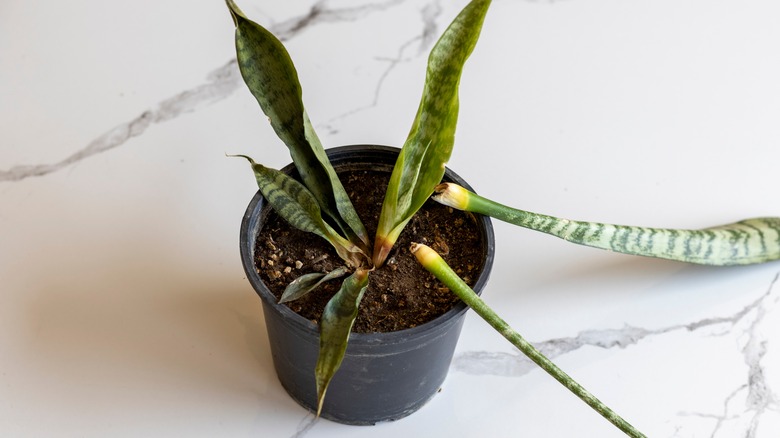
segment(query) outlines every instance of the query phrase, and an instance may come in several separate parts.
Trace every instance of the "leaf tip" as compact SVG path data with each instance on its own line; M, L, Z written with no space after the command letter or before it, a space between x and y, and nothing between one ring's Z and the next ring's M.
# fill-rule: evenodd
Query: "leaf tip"
M319 393L318 396L318 404L316 414L316 418L319 418L321 415L322 407L323 409L325 391L323 391L321 395Z
M253 170L257 171L258 169L262 169L265 167L260 164L256 163L252 158L246 155L240 154L235 154L233 155L225 153L226 157L231 158L243 158L247 160L250 164Z
M236 26L238 25L238 21L239 17L244 17L243 13L240 9L234 2L233 0L226 0L226 4L230 12L233 21Z
M249 161L250 163L255 164L254 160L250 157L246 155L242 154L231 154L225 153L225 156L229 158L243 158Z
M321 414L324 404L325 397L330 380L332 376L328 377L326 376L322 376L315 372L316 387L317 397L317 402L316 417L319 418ZM319 358L318 360L318 366L319 364Z

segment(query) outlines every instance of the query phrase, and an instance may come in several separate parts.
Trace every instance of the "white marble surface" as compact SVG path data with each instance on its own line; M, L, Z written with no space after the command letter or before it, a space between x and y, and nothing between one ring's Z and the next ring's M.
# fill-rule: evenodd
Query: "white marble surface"
M366 428L316 421L286 395L274 376L259 300L243 276L237 249L239 220L256 186L244 163L223 155L244 152L273 167L290 161L235 72L231 19L222 2L75 0L70 2L5 0L0 11L0 435L13 437L198 436L307 437L490 436L501 437L622 436L619 432L547 376L530 365L474 315L469 315L448 380L433 401L405 420ZM753 216L780 215L777 192L780 157L780 3L771 0L553 1L496 0L463 78L460 125L451 166L485 195L531 210L579 219L664 227L705 227ZM650 437L776 437L780 435L780 264L718 269L613 255L497 224L497 262L485 296L524 336L538 343L558 364ZM402 144L419 100L427 49L465 1L242 1L244 11L283 36L298 66L308 110L325 144Z

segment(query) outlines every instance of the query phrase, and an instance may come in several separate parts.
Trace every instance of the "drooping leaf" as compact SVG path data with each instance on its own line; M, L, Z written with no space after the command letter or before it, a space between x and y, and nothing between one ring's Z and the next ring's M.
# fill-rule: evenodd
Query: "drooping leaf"
M333 296L324 309L320 324L320 349L315 371L315 376L318 398L318 405L317 416L321 413L325 395L329 384L341 364L345 354L350 333L358 312L358 306L368 285L368 271L364 269L359 269L354 273L345 279L339 292Z
M651 228L569 220L512 208L480 196L453 183L446 183L436 188L437 194L432 198L451 207L490 216L503 221L558 237L570 242L626 254L645 256L705 265L741 265L759 263L780 259L780 217L753 218L715 227L695 230Z
M251 165L261 192L277 214L293 226L303 231L314 233L328 241L336 250L340 257L353 266L360 266L365 255L361 249L341 236L322 219L320 207L314 197L305 186L289 176L277 170L268 168L255 162L249 157L242 155L237 156L247 159Z
M236 27L235 41L239 68L246 84L259 103L276 133L287 146L304 183L314 196L323 211L353 243L358 243L367 248L369 242L368 235L327 156L310 122L303 105L301 88L296 70L288 53L280 41L266 29L246 17L232 0L226 0Z
M302 275L288 284L280 299L279 303L283 303L295 300L307 294L318 287L323 283L328 281L345 275L349 270L345 267L340 267L327 273L311 273Z
M376 266L381 265L406 224L428 198L443 176L446 164L450 157L453 145L459 106L458 89L463 66L475 46L491 0L472 0L460 13L445 31L430 53L422 98L409 135L398 158L389 183L382 208L374 249L373 259Z

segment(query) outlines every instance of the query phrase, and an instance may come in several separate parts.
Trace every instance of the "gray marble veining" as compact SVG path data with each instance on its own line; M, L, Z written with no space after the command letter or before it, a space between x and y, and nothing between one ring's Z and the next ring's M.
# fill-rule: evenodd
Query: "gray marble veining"
M607 349L616 347L623 348L636 344L647 338L677 331L692 332L706 328L722 328L725 334L733 331L742 335L745 341L739 352L748 369L745 383L734 389L724 401L722 413L712 414L684 412L680 416L694 416L713 419L715 423L710 437L717 438L725 422L742 422L746 424L743 437L754 438L763 415L769 410L778 410L778 397L767 381L762 363L769 341L760 335L758 329L766 323L767 317L775 312L780 299L779 272L771 281L765 293L741 309L728 316L708 318L686 324L679 324L652 330L628 325L621 329L586 330L573 337L545 340L534 345L550 359L590 346ZM456 355L450 370L473 375L490 375L508 377L518 377L536 369L536 365L520 353L513 353L482 351L468 351ZM741 396L744 403L734 403Z
M377 79L371 102L330 118L322 127L332 134L338 133L335 123L360 112L376 107L379 103L379 97L384 83L398 65L415 58L426 54L435 41L438 34L437 18L442 14L442 8L440 2L436 0L425 5L420 11L423 26L421 33L409 39L401 44L395 57L378 59L387 63L387 65ZM410 56L409 51L414 51Z
M312 414L307 414L299 423L296 432L290 438L302 438L308 434L308 433L314 426L319 420Z
M55 172L80 161L123 145L129 140L142 134L153 124L167 121L222 100L234 92L240 84L240 76L234 59L223 66L211 72L207 77L207 82L191 89L182 92L162 101L153 109L144 111L138 116L128 122L120 124L94 139L85 147L79 150L60 161L54 163L33 165L18 165L6 170L0 170L0 181L17 181L36 176L42 176Z
M328 0L320 0L313 5L307 13L278 23L273 25L269 28L280 40L285 41L294 37L304 30L316 25L324 23L332 23L348 21L354 21L365 17L374 12L380 12L401 4L407 0L387 0L382 2L370 3L357 6L338 8L330 7Z
M46 175L60 170L90 157L123 145L129 140L142 134L153 124L165 122L223 100L241 87L241 80L236 61L232 59L224 65L208 74L205 83L179 93L158 103L153 109L147 110L131 120L113 127L93 140L84 147L58 162L32 165L20 164L5 170L0 170L0 182L10 182L23 180L27 178ZM350 7L335 8L329 6L328 0L321 0L316 3L304 14L271 25L269 29L283 41L291 39L308 29L319 24L358 20L376 12L380 12L401 4L407 0L390 0ZM423 8L424 30L419 38L428 45L436 30L435 19L439 12L434 3ZM392 69L392 65L381 78L377 88Z

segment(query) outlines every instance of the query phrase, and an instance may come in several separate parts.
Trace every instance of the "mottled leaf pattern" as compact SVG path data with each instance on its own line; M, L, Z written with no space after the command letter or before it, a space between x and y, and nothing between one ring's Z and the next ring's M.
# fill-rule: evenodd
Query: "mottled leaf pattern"
M441 179L452 150L459 106L458 89L463 66L477 42L490 0L474 0L467 5L445 31L430 53L423 95L410 133L397 160L385 197L376 238L373 257L375 265L381 265L407 222L425 202Z
M755 218L710 228L695 230L663 229L566 220L543 215L533 215L534 217L527 216L521 221L526 227L547 233L571 242L621 253L653 257L705 265L736 265L760 263L780 259L780 218Z
M255 162L249 157L242 155L238 155L251 163L260 191L279 216L298 229L316 234L325 239L335 248L340 257L355 267L360 266L365 256L361 249L342 237L322 219L319 205L308 189L296 180L277 170L268 168Z
M280 299L279 303L284 303L298 299L312 291L318 287L323 283L333 279L341 277L349 271L346 267L341 267L327 273L311 273L302 275L288 284Z
M339 292L333 296L324 309L320 324L320 349L315 371L315 376L318 398L318 416L321 412L327 388L333 376L340 366L346 351L349 335L358 312L358 306L368 285L368 271L364 269L359 269L345 280Z
M235 41L239 68L246 84L259 103L279 138L287 145L303 182L317 200L323 212L354 242L367 247L369 240L366 231L334 170L331 165L304 109L301 88L296 70L288 53L280 41L262 26L246 18L232 0L226 0L236 25Z
M719 226L696 230L666 229L607 224L569 220L508 207L475 194L455 184L441 184L441 193L435 195L434 199L452 207L486 215L523 227L553 235L570 242L626 254L646 256L705 265L741 265L759 263L780 259L780 217L754 218Z

